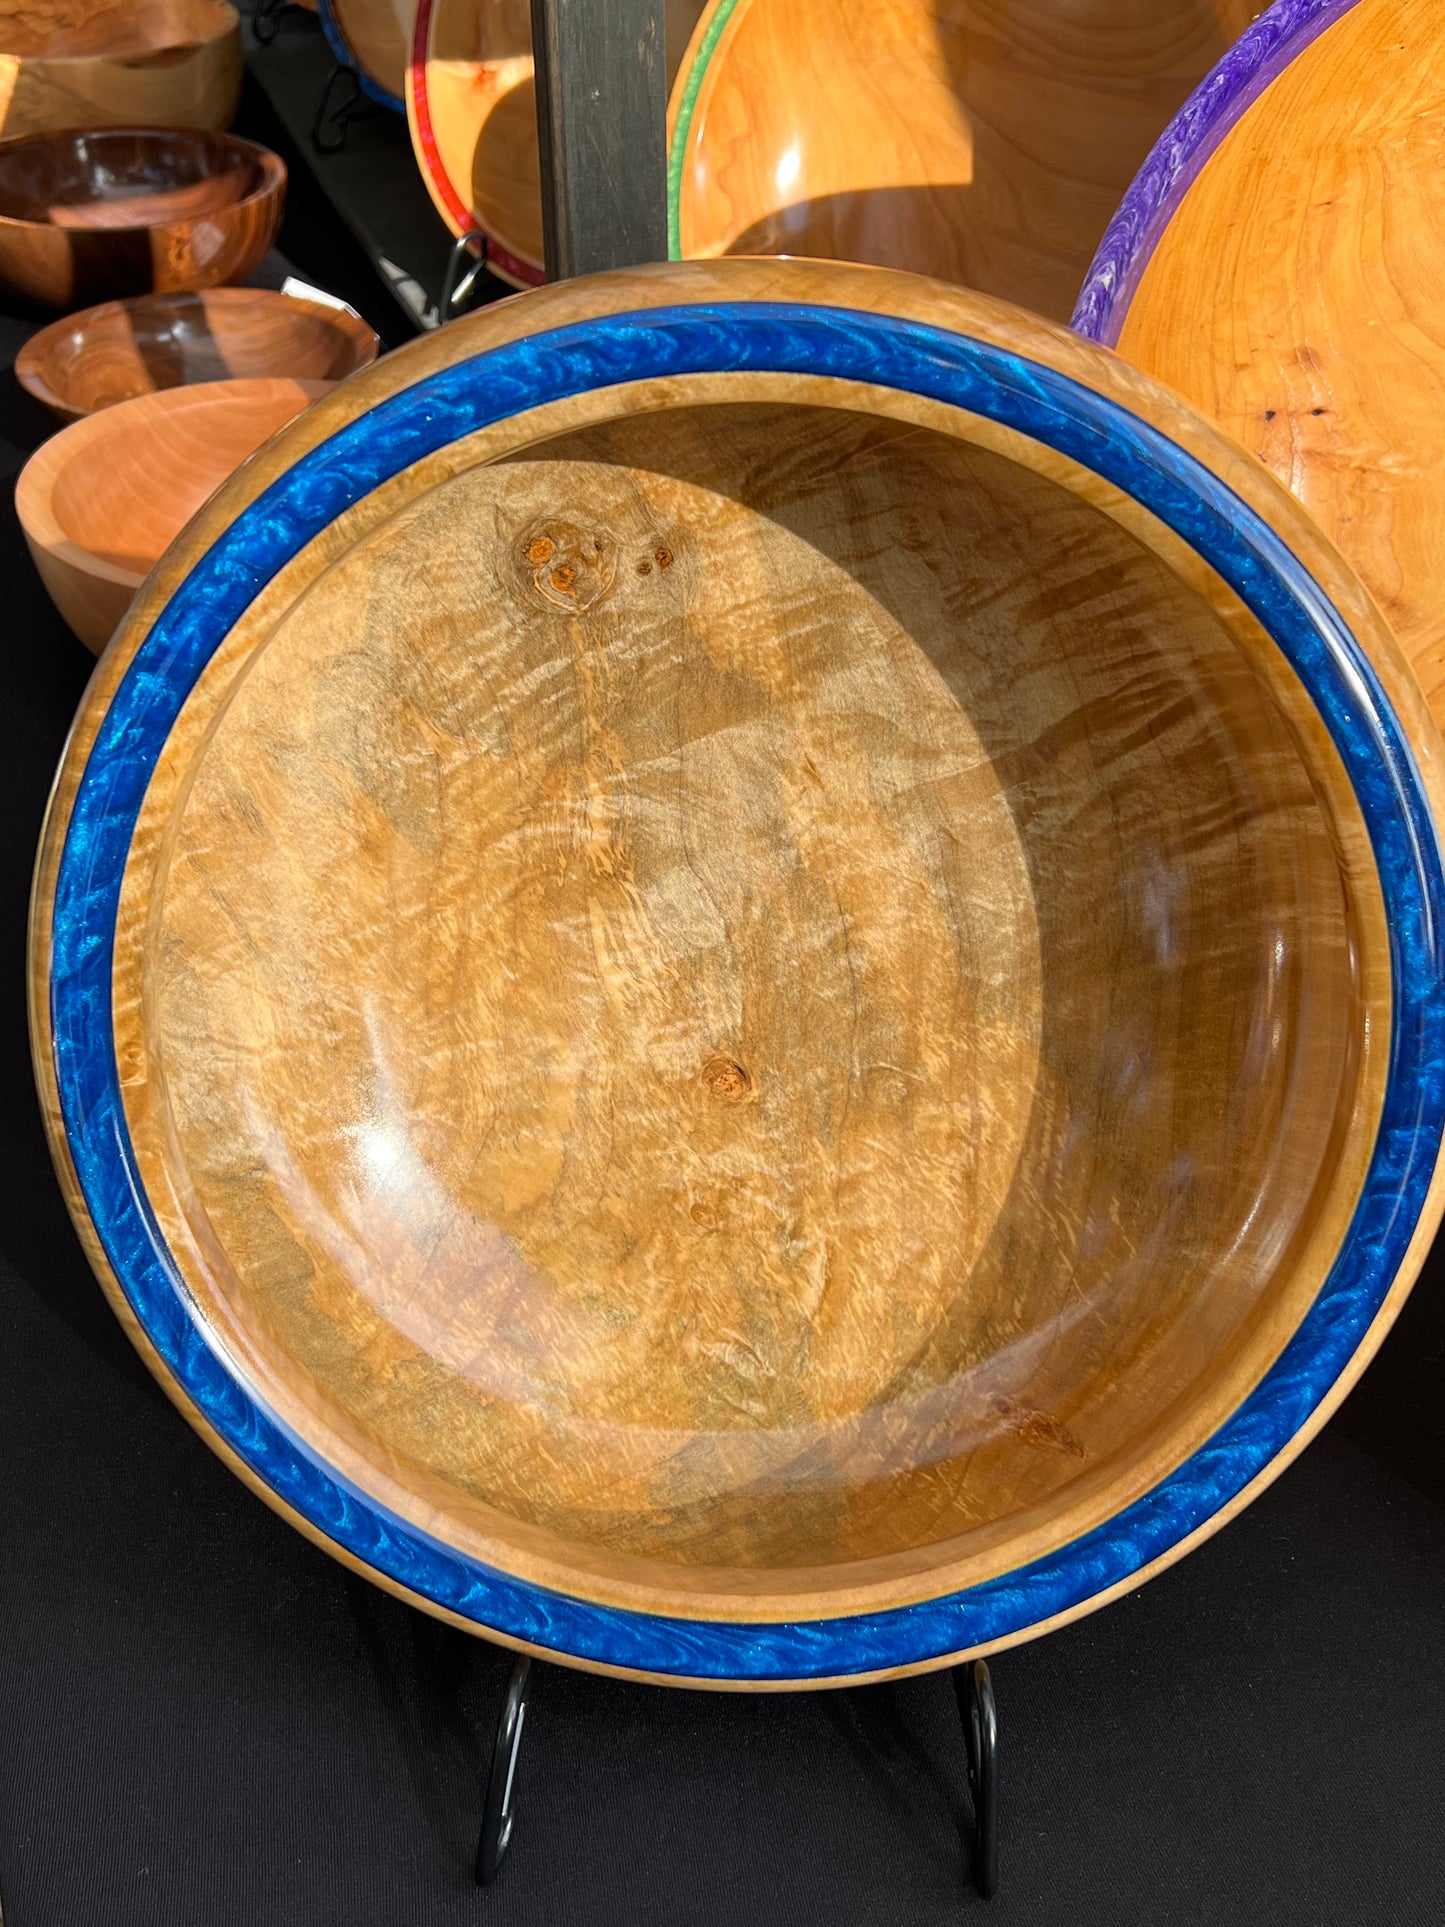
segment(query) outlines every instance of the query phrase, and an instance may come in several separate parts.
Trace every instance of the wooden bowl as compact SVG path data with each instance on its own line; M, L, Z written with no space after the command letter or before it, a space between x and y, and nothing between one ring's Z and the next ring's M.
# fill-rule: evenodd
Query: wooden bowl
M197 289L244 277L256 267L276 236L284 205L286 165L271 151L231 135L190 130L106 129L37 135L0 146L0 289L44 308L66 310L116 296Z
M320 0L317 8L322 28L337 60L354 71L365 94L398 115L406 112L403 92L413 33L416 0Z
M219 129L229 126L239 104L243 67L239 13L223 0L46 0L21 0L0 17L0 136L11 138L42 132L114 125Z
M440 213L456 236L480 229L489 239L488 265L499 277L521 288L544 281L542 220L529 0L418 0L406 87L406 111L419 170ZM669 78L676 72L701 11L702 0L665 0L665 31Z
M1437 719L1445 718L1445 528L1438 478L1445 467L1445 336L1439 324L1438 236L1445 221L1445 189L1434 132L1445 117L1445 12L1428 0L1330 0L1273 8L1184 110L1131 189L1090 276L1074 323L1186 394L1288 483L1349 558L1384 610L1420 678Z
M669 241L674 258L751 252L822 256L915 269L993 293L1064 321L1117 199L1176 107L1258 10L1259 0L881 0L841 8L836 0L710 0L673 89L670 114Z
M27 391L65 420L73 420L156 390L228 379L279 377L316 381L339 381L375 359L381 345L373 330L352 311L266 289L221 288L199 293L142 296L104 304L55 322L29 339L15 360L16 375Z
M96 654L103 649L143 580L183 527L221 483L266 440L332 385L326 382L279 379L216 381L146 393L78 420L45 443L27 462L16 484L16 508L29 550L56 606L79 639Z
M265 1497L342 1559L460 1625L576 1663L721 1686L819 1682L924 1668L1038 1632L1135 1585L1224 1520L1304 1444L1380 1342L1440 1219L1445 1040L1440 743L1373 602L1287 490L1179 400L1087 342L1004 305L903 274L799 261L719 261L594 276L501 303L382 359L295 421L207 504L152 576L96 673L65 756L39 862L32 941L36 1058L61 1180L103 1283L171 1395Z

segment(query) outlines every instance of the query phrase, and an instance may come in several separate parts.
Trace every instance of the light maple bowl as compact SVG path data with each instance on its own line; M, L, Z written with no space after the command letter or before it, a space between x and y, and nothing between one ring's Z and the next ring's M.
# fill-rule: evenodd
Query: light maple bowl
M218 130L229 126L239 104L243 65L239 13L225 0L14 0L0 14L0 138L12 138L40 132L112 125L175 127Z
M1341 548L1383 608L1419 677L1437 720L1445 720L1445 542L1440 481L1445 465L1445 332L1441 326L1440 234L1445 228L1445 184L1437 135L1445 117L1445 11L1431 0L1295 0L1270 10L1186 105L1126 194L1084 288L1073 324L1180 391L1279 474Z
M1306 1442L1363 1367L1407 1290L1439 1219L1445 1029L1439 749L1418 691L1369 596L1279 483L1174 397L1094 347L1023 312L907 275L818 263L722 260L566 282L484 311L376 363L295 421L205 506L144 587L92 682L62 767L38 865L32 952L35 1055L59 1170L83 1238L123 1320L178 1404L263 1496L340 1558L459 1625L575 1663L693 1683L764 1687L918 1670L1041 1632L1139 1583L1226 1519Z
M197 293L141 296L101 305L55 322L30 338L16 357L15 372L25 389L64 420L74 420L142 394L168 388L238 378L282 378L317 381L339 381L375 359L381 345L373 330L352 311L274 290L223 288Z
M108 128L36 135L0 145L0 291L49 310L68 310L114 297L203 288L243 278L257 266L274 240L284 208L286 165L270 150L226 133L145 128Z
M871 262L940 276L1065 320L1116 202L1175 109L1259 10L1259 0L876 0L849 6L834 0L709 0L673 86L670 105L669 227L673 256L775 253Z
M16 508L30 553L55 605L78 638L96 654L104 647L146 575L201 505L259 446L327 389L330 383L284 379L225 380L144 394L77 421L44 444L24 466L16 486Z

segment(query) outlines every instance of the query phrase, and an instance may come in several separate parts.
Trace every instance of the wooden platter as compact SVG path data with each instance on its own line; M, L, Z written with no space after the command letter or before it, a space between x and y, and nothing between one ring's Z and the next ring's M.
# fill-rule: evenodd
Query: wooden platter
M352 310L268 289L224 288L195 293L141 296L100 305L54 322L28 339L15 360L15 373L24 388L64 420L73 420L156 390L239 378L337 381L374 361L381 347L375 332Z
M239 104L243 65L239 13L223 0L64 0L9 0L0 15L0 139L53 130L118 126L178 127L217 130L229 127Z
M1272 9L1185 112L1129 194L1091 276L1075 323L1187 395L1284 479L1348 556L1385 611L1439 717L1445 716L1445 517L1439 479L1445 464L1445 348L1438 238L1445 220L1445 12L1428 0L1298 3Z
M143 394L77 421L47 442L28 460L16 484L16 510L29 549L53 602L78 638L96 654L104 647L151 568L204 502L265 441L332 385L326 382L273 379L215 381Z
M416 0L318 0L317 10L324 33L338 61L353 70L365 94L397 114L405 113L404 86L412 39Z
M1244 1505L1325 1420L1388 1328L1439 1223L1445 1029L1440 743L1376 606L1286 489L1180 400L1075 335L957 288L844 264L734 260L641 269L535 290L389 355L307 411L217 493L158 566L98 668L65 755L39 857L32 938L35 1058L57 1167L90 1257L128 1330L184 1412L264 1498L341 1559L458 1625L583 1666L752 1689L908 1672L1037 1634L1138 1584Z
M670 115L669 225L673 257L780 252L872 262L939 275L1065 320L1115 203L1172 113L1256 13L1258 0L871 0L869 5L839 6L836 0L709 0L673 90Z
M38 135L0 145L0 290L41 307L64 311L112 297L203 288L246 276L260 263L280 226L286 182L285 164L270 151L236 136L190 130L103 129Z
M406 77L406 110L419 169L437 208L455 235L481 230L488 238L488 264L501 278L521 288L544 281L542 224L529 0L417 0L411 55ZM665 0L665 28L669 77L677 71L704 0Z

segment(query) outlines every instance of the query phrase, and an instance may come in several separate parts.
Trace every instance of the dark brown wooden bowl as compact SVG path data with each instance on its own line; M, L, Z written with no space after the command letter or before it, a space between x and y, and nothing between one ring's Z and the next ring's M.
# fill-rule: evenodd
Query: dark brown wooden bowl
M51 324L30 339L15 360L16 375L25 389L64 420L76 420L141 394L224 379L285 377L299 380L338 381L374 361L381 345L373 330L352 311L272 290L225 288L196 293L142 296L101 305Z
M118 296L197 289L242 278L254 269L274 240L284 205L286 167L279 157L259 145L230 135L190 130L108 129L35 135L0 147L0 290L39 306L62 311Z

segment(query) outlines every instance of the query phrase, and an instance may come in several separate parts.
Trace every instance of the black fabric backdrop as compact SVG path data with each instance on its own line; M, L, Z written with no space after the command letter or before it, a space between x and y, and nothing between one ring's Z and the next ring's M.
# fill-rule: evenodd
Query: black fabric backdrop
M1332 1427L1251 1511L1179 1566L1102 1614L994 1661L1002 1734L1002 1883L992 1903L971 1893L960 1832L964 1748L946 1677L825 1694L735 1696L634 1686L546 1666L534 1672L511 1857L490 1893L470 1885L482 1759L508 1673L508 1655L476 1642L459 1677L433 1622L346 1574L268 1511L193 1436L136 1359L89 1273L51 1174L32 1091L23 1008L24 931L31 862L47 788L90 663L49 606L13 518L12 475L51 426L0 369L0 1172L0 1884L7 1927L397 1927L397 1923L637 1927L978 1922L1034 1927L1231 1922L1237 1927L1438 1926L1445 1920L1441 1833L1445 1762L1445 1486L1438 1438L1445 1353L1445 1266L1437 1254L1376 1365ZM0 321L5 368L31 324Z

